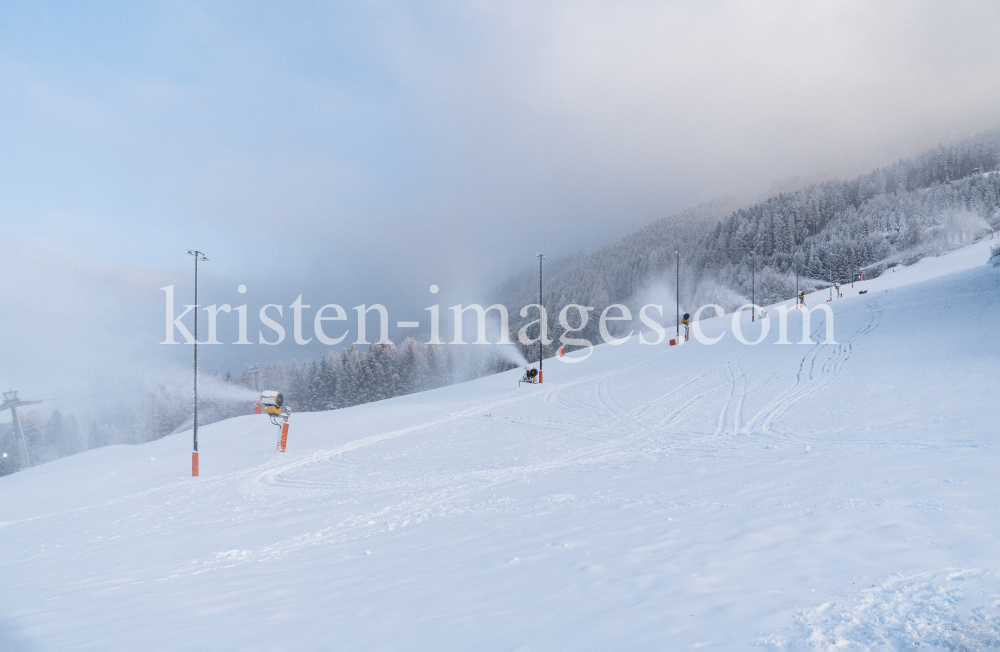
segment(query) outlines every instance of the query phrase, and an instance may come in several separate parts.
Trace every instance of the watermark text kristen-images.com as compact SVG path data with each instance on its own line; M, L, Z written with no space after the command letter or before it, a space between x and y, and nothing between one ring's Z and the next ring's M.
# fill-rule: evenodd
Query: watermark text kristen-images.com
M430 337L427 344L512 344L509 338L509 315L505 306L497 303L485 308L477 304L451 306L454 337L448 342L440 338L441 306L436 304L425 309L430 315ZM630 308L622 304L609 305L597 316L591 314L595 308L571 303L560 310L557 320L563 331L558 340L562 346L587 348L586 355L557 358L565 362L578 362L587 358L594 343L578 336L594 316L598 318L598 328L602 341L610 345L624 344L634 333L634 329L616 338L608 329L609 322L633 321ZM203 306L183 304L184 311L177 315L175 308L174 285L161 288L165 295L165 339L161 344L194 344L194 336L181 320L198 307L207 314L207 340L197 342L204 345L224 344L217 339L219 313L235 313L238 321L238 339L232 344L243 345L254 344L248 338L248 308L246 304L234 307L228 304ZM347 311L339 304L324 304L311 315L312 335L306 338L303 327L309 322L305 311L313 309L298 296L290 305L292 336L296 344L305 345L315 339L322 344L332 346L345 342L352 331L346 324L327 323L348 321ZM801 314L802 337L798 344L812 344L810 324L812 311L819 310L825 314L825 338L821 343L834 345L834 315L829 305L821 304L808 308L795 309L784 305L778 305L778 338L774 344L793 344L788 339L788 320L790 312ZM522 345L550 344L554 341L548 337L548 317L546 309L538 304L529 304L519 310L521 318L539 317L521 326L516 336ZM281 304L265 304L258 312L259 321L268 332L257 330L257 344L277 345L286 340L287 332L282 320L286 319L286 310ZM367 315L374 312L379 317L379 343L389 343L389 312L383 304L362 305L351 308L356 312L357 337L351 344L364 345L373 343L368 340ZM639 312L639 320L650 332L639 331L639 344L658 345L667 339L666 329L656 318L663 320L663 305L645 304ZM759 305L745 304L732 314L731 324L734 337L743 345L755 345L764 341L770 331L770 319L765 316L759 320L760 330L755 340L747 340L740 317L744 311L753 310L759 315L765 312ZM708 311L714 311L719 318L726 313L718 304L706 304L691 315L690 332L698 342L707 345L716 344L724 338L726 331L714 337L705 336L698 319ZM465 341L465 317L468 313L476 319L475 341ZM487 339L487 314L500 318L495 342ZM396 321L398 329L418 329L420 321ZM537 337L528 337L528 330L537 325L539 333ZM247 287L240 285L239 290L243 294ZM431 292L436 294L437 286L431 286ZM181 335L183 342L177 340L174 335Z

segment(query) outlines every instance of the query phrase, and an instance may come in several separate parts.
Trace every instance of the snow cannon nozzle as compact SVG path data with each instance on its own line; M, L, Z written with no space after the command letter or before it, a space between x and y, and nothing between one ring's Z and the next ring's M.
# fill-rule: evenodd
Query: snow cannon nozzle
M284 402L282 392L274 390L266 390L261 393L260 401L264 409L264 414L275 415L280 415L282 406Z
M525 373L521 380L519 381L519 385L522 383L526 383L533 384L539 382L539 371L534 367L526 368Z

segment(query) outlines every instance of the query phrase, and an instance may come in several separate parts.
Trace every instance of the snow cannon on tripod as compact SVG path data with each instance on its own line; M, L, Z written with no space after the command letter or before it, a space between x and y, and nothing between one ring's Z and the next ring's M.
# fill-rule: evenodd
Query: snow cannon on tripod
M532 367L525 370L525 374L519 381L519 387L521 383L535 384L539 382L539 372L536 368Z
M260 400L260 404L263 409L263 413L269 415L271 421L273 425L280 426L280 434L276 447L278 452L284 453L286 449L287 438L289 426L288 424L291 411L289 407L284 405L284 399L281 391L266 390L261 393Z

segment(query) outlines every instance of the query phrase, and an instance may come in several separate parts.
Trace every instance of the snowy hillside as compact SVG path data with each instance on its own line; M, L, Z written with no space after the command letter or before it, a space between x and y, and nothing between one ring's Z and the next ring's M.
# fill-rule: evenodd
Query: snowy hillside
M518 388L516 371L445 388L331 412L293 414L287 454L273 453L277 429L259 415L231 419L201 429L201 478L189 478L190 432L142 445L100 448L0 479L0 650L668 650L700 646L721 649L980 649L1000 642L1000 517L996 401L1000 380L1000 269L987 265L988 241L857 284L834 302L837 345L775 345L777 327L757 346L740 345L729 331L717 345L601 346L582 364L545 363L545 385ZM707 336L732 330L729 316L704 322ZM818 341L824 322L816 311L812 327ZM793 317L788 339L800 339Z
M678 290L683 310L714 302L730 310L752 299L768 303L792 297L800 290L852 281L864 267L868 276L876 276L888 267L963 247L1000 228L1000 130L993 130L847 180L826 181L752 200L724 199L660 219L591 254L566 264L556 264L546 273L543 300L549 312L549 332L562 332L555 318L560 308L572 302L595 307L598 314L611 304L672 303ZM537 298L537 271L532 266L510 280L499 294L509 310L514 331L536 317L518 317L519 308ZM583 332L592 341L600 340L595 322ZM546 352L554 355L558 344Z

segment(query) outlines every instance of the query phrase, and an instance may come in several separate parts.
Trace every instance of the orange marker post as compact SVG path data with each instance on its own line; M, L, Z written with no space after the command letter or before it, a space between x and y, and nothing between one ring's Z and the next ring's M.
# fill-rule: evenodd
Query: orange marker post
M289 423L288 423L291 411L289 407L286 406L284 412L284 417L283 415L284 422L281 427L280 435L278 445L278 452L284 453L286 450L287 439L289 427Z
M192 477L196 477L199 476L199 459L198 455L199 455L197 451L192 453Z

